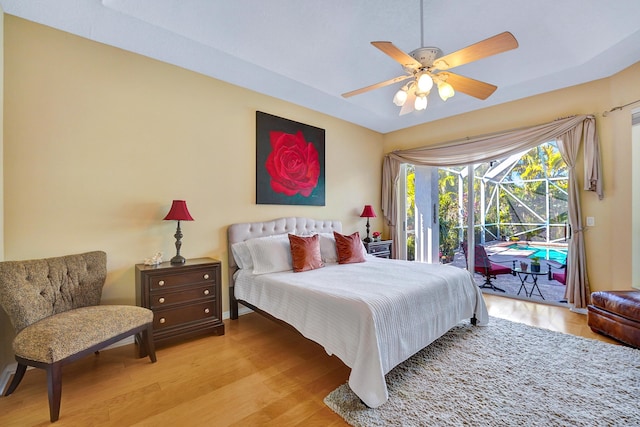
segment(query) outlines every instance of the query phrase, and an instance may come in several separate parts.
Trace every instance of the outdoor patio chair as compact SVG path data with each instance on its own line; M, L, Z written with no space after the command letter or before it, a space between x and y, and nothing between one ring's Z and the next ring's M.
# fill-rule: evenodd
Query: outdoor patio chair
M504 265L492 262L486 252L484 246L480 245L475 245L474 260L474 271L484 277L486 281L479 287L486 288L501 292L506 292L504 289L496 287L491 280L496 279L498 275L507 274L512 274L512 268ZM465 263L467 259L467 243L463 241L462 247L465 257Z
M549 280L555 280L563 284L564 285L566 285L566 265L561 265L557 267L556 267L551 264L549 264L549 274L548 276ZM554 267L557 271L553 271Z

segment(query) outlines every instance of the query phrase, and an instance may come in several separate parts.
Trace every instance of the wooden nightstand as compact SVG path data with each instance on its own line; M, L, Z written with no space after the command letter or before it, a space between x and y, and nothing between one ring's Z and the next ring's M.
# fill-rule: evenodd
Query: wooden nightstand
M154 312L153 333L155 344L159 345L175 340L184 339L203 334L224 335L224 324L222 320L221 281L221 262L210 258L199 258L197 259L188 259L185 264L176 265L166 262L156 266L136 264L136 304L150 309ZM140 357L146 356L143 345L137 345Z
M368 253L381 258L391 258L391 250L392 240L385 240L381 241L373 241L368 243L364 242L365 247Z

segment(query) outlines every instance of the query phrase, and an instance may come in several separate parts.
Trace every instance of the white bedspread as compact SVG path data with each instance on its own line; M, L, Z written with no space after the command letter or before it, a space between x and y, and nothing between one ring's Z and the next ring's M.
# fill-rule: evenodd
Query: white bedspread
M387 401L388 395L384 375L397 365L441 336L462 320L476 317L479 325L487 325L489 317L483 297L471 274L466 270L444 265L382 259L368 256L367 262L347 265L330 264L320 269L299 273L290 271L260 275L239 271L235 283L235 297L251 304L292 325L306 337L324 346L328 354L334 354L352 369L348 382L352 390L370 407L376 407Z

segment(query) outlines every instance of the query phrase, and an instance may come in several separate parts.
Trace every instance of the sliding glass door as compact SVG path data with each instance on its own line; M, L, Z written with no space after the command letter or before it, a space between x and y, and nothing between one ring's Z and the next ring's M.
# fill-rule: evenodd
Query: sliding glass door
M466 234L469 229L473 230L474 242L482 244L499 241L532 241L549 243L566 241L568 237L568 170L559 153L556 144L552 142L543 144L530 150L490 162L476 165L438 168L434 167L405 165L403 169L404 203L399 212L405 212L404 224L405 240L400 246L404 251L402 258L424 262L451 262L462 241L467 240Z

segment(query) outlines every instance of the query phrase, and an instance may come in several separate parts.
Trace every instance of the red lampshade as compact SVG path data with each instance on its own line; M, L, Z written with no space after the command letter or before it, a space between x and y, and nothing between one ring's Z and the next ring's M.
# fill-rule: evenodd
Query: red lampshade
M182 221L180 220L190 221L194 220L190 214L187 208L186 201L182 200L173 200L171 208L169 212L163 220L175 220Z
M370 205L365 205L360 217L368 217L366 218L376 217L376 214L372 206Z

